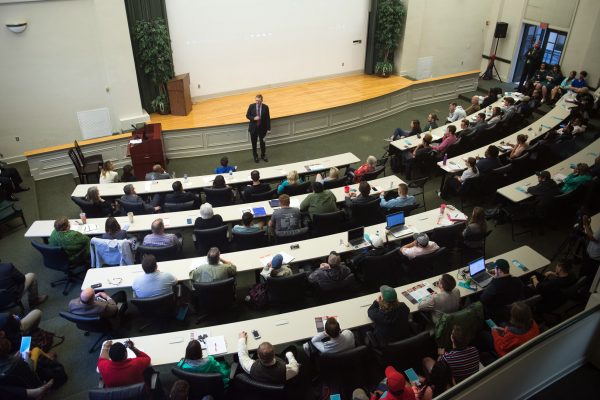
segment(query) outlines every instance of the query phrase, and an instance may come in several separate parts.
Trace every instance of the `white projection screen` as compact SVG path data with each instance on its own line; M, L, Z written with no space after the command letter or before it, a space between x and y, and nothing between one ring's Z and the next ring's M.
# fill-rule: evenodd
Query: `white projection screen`
M364 68L369 0L186 0L167 0L166 5L176 74L190 72L192 97L209 96L236 91L359 71Z

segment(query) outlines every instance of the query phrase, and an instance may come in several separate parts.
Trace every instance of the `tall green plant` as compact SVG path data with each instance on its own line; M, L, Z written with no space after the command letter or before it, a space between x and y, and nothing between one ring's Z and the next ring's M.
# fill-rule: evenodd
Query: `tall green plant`
M389 59L394 50L398 48L400 38L403 30L406 12L404 4L399 0L379 0L377 8L377 19L376 26L375 41L378 57L378 61L375 67L375 72L387 75L391 73L393 69L393 62Z
M136 43L136 51L139 63L144 72L158 89L159 95L150 103L154 111L164 111L168 105L168 99L166 86L166 82L174 76L173 69L171 43L169 33L165 21L161 18L156 18L151 20L139 20L135 23L133 36Z

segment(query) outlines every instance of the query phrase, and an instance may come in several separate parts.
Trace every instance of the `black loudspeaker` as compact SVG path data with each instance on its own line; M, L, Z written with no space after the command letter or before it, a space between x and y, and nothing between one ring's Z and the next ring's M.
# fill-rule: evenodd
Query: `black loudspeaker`
M497 22L494 35L494 38L505 38L507 33L508 23L502 22Z
M374 67L376 62L375 43L376 17L376 13L378 1L376 0L371 0L370 5L370 10L368 16L368 29L366 42L365 65L364 70L365 74L374 74Z

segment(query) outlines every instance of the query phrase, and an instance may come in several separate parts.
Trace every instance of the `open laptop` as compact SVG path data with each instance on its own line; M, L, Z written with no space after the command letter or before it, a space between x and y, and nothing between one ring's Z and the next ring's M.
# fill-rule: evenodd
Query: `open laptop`
M493 277L487 270L483 256L469 263L468 267L469 269L469 274L472 280L479 286L483 288L487 286L491 281Z
M364 227L360 227L348 231L348 243L353 246L358 246L366 242L364 238Z
M405 226L405 219L404 212L398 212L396 213L390 214L386 216L386 221L387 223L386 230L395 237L405 236L413 231Z

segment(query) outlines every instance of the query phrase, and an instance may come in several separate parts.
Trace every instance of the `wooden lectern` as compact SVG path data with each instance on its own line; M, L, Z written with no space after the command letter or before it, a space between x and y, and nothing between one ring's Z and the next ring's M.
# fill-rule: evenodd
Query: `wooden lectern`
M191 112L192 106L190 87L190 82L189 73L184 73L186 74L177 75L167 82L167 87L169 99L171 114L175 115L186 116Z
M137 180L142 181L145 179L145 174L152 171L153 165L160 164L166 169L166 160L164 152L161 124L159 123L145 125L143 128L133 131L132 136L132 140L137 141L141 140L141 143L129 143L128 148L128 152L131 157L132 163Z

